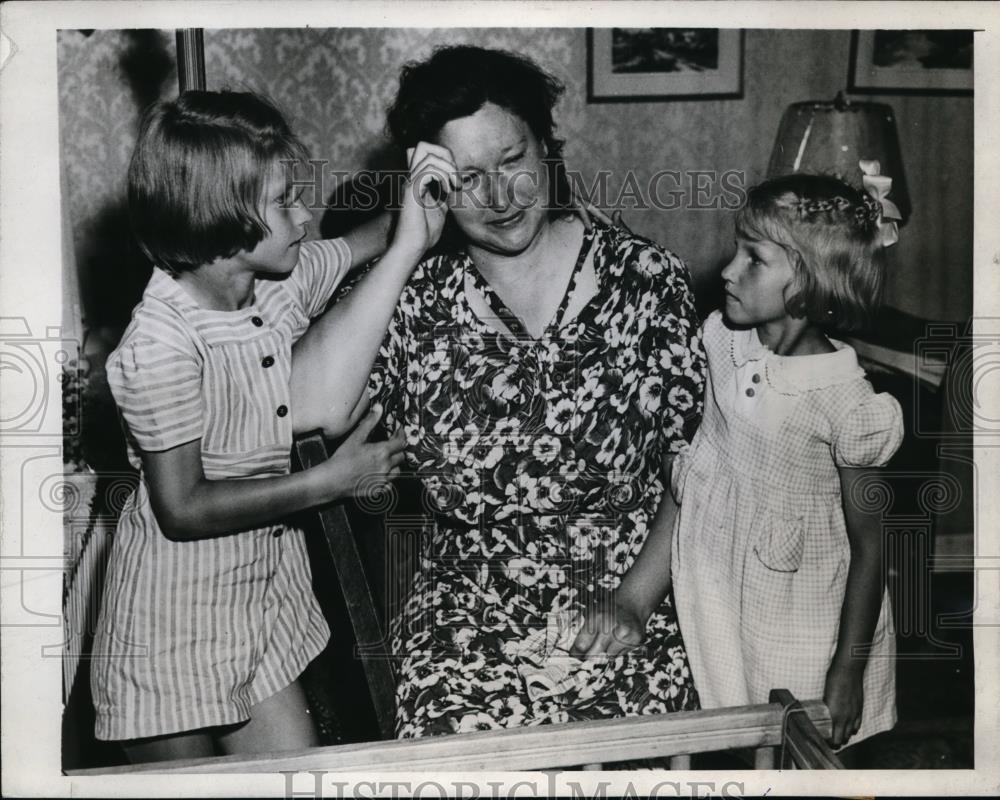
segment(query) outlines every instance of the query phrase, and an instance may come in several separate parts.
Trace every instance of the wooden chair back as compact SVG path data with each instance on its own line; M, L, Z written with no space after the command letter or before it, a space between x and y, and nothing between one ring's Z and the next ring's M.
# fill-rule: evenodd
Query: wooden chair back
M318 527L322 533L325 548L334 566L356 643L355 653L361 661L381 737L385 739L393 739L395 734L395 689L396 681L385 630L381 620L380 609L372 592L372 581L360 553L354 531L343 502L320 507L316 514ZM329 450L323 435L317 431L298 437L293 446L299 466L304 470L322 463L329 457Z

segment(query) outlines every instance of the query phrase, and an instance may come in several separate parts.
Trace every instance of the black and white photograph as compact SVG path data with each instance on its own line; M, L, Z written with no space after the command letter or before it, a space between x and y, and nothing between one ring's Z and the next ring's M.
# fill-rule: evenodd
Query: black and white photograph
M198 794L286 796L726 796L987 791L997 780L997 539L992 509L1000 343L988 272L997 234L983 225L999 163L976 148L1000 38L997 13L956 12L941 31L913 4L915 30L889 29L889 16L835 25L812 11L798 29L725 3L725 15L678 3L676 15L566 3L513 20L514 4L483 2L365 17L362 4L249 4L245 20L209 2L177 14L155 3L117 19L102 2L39 22L22 2L0 8L0 87L3 141L0 259L0 462L3 472L3 760L32 766L4 776L4 795Z
M911 92L940 93L973 93L973 78L974 32L970 30L876 30L872 31L854 31L852 40L851 89L860 92L884 93Z
M635 72L649 73L717 70L719 66L719 29L634 29L614 28L612 32L612 71L616 73Z
M742 88L742 32L737 29L695 28L595 28L588 31L588 97L593 102L635 102L641 100L661 100L673 97L739 98Z

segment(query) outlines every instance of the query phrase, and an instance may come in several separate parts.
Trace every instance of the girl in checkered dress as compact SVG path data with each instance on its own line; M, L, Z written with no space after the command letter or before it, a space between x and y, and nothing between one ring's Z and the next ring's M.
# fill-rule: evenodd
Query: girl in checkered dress
M410 152L410 176L392 245L351 295L317 322L339 346L327 361L340 380L323 402L309 396L310 376L293 372L292 346L320 314L348 269L385 249L385 225L374 224L338 240L305 242L310 214L284 166L306 155L276 108L250 93L194 91L152 108L144 121L128 175L129 207L137 240L156 268L120 344L108 361L108 379L123 420L131 461L140 471L138 488L125 506L113 542L92 664L97 738L122 741L131 761L284 750L318 743L298 677L326 643L330 632L313 594L302 532L285 522L290 513L350 494L359 476L374 473L392 478L402 458L403 439L366 443L379 415L377 408L363 420L328 462L290 475L292 432L320 426L342 432L356 422L369 371L400 292L418 260L441 233L454 165L442 149L422 144Z
M823 698L833 718L832 745L841 746L889 728L895 723L894 644L882 566L883 548L877 498L880 478L868 468L884 465L900 445L903 429L900 406L891 396L874 392L850 347L827 334L862 327L876 307L883 280L883 247L895 240L895 226L882 217L896 209L883 199L888 178L865 178L867 193L829 176L794 175L772 179L751 190L736 223L736 255L723 271L725 308L709 317L702 332L709 366L703 421L691 445L675 461L671 484L679 505L671 562L678 617L703 708L767 703L770 689L786 688L802 699Z

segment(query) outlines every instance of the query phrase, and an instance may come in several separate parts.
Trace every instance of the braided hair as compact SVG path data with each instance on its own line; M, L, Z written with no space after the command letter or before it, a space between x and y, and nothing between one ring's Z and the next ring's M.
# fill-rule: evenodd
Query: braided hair
M866 327L880 304L884 280L884 255L879 236L880 204L876 199L836 177L825 175L794 174L770 179L749 190L745 204L737 214L737 232L741 237L775 242L786 250L795 269L795 284L785 306L789 314L809 321L827 330L852 331Z

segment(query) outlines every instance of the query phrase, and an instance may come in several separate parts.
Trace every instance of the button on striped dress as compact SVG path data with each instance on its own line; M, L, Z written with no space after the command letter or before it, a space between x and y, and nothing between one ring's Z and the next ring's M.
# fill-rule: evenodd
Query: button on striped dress
M256 280L254 302L246 308L227 312L200 309L177 282L156 268L120 344L107 361L108 380L121 414L132 465L141 470L138 489L126 503L114 537L94 647L91 684L96 710L96 737L107 740L142 738L246 721L252 706L292 683L326 644L330 632L311 589L311 576L302 531L280 524L197 541L173 542L162 533L152 512L138 451L158 452L200 439L203 469L208 479L252 479L289 473L292 437L290 379L292 345L322 310L349 267L351 254L343 240L304 243L296 269L284 280Z
M677 612L696 687L704 708L768 702L769 690L786 687L801 700L822 698L826 672L834 656L850 556L837 467L871 467L885 464L902 442L903 426L900 406L891 395L874 393L851 348L836 341L836 353L781 358L764 347L753 330L731 331L717 311L705 323L703 336L709 367L702 423L692 443L675 459L671 485L680 503L673 544L672 567ZM895 642L886 592L864 675L863 723L851 744L895 724Z

